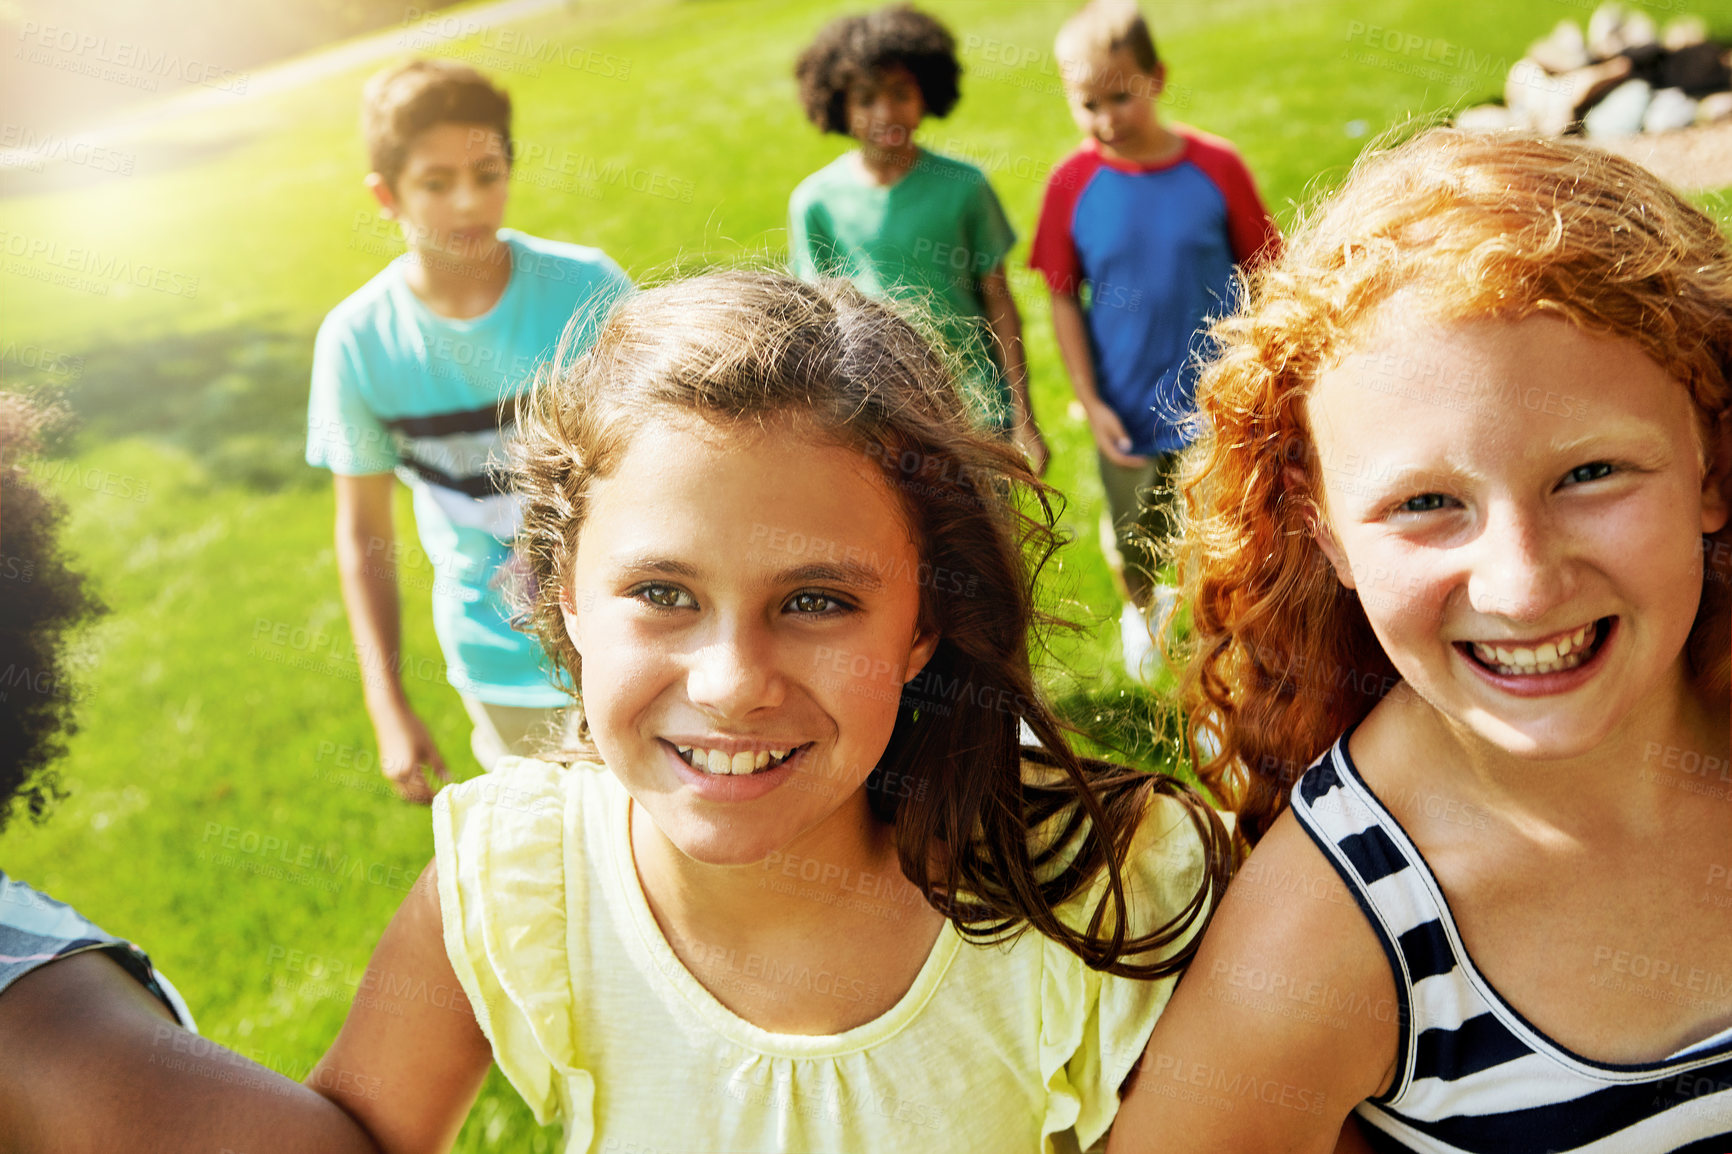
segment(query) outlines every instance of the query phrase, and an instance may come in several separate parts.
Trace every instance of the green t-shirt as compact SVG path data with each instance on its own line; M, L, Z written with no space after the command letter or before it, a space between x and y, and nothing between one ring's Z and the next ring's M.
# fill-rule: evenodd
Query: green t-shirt
M792 193L789 211L790 264L794 274L808 280L824 276L844 276L869 295L915 301L927 307L968 368L963 383L971 406L987 425L1003 431L1010 427L1013 409L1009 385L993 355L980 279L1001 265L1017 238L983 172L965 162L922 150L916 163L900 181L887 187L875 183L861 168L857 153L848 153L806 178Z

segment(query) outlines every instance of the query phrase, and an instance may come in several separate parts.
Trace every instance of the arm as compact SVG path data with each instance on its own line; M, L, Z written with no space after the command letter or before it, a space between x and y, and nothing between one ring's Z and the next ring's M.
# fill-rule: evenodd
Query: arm
M1123 466L1137 466L1145 459L1130 454L1131 441L1119 417L1099 396L1095 380L1084 315L1079 300L1075 294L1052 291L1050 295L1055 336L1073 391L1084 410L1097 446L1106 459Z
M366 705L379 746L381 769L405 799L426 804L433 796L420 767L429 765L442 781L451 779L426 727L410 707L398 671L400 620L394 549L392 501L395 478L390 472L357 476L335 474L336 508L335 545L343 598L353 634Z
M491 1050L445 953L435 864L430 862L382 935L361 984L360 991L335 1042L307 1077L307 1083L341 1107L370 1134L384 1154L409 1154L450 1150L491 1063Z
M1108 1154L1322 1154L1363 1149L1357 1131L1342 1132L1352 1108L1390 1085L1399 1038L1393 977L1376 936L1338 876L1290 814L1279 820L1235 880L1155 1030L1113 1127Z
M1003 262L1001 262L981 279L981 290L998 362L1003 368L1012 393L1013 405L1013 439L1026 455L1035 474L1043 476L1048 460L1048 451L1035 421L1028 383L1020 314L1010 290Z
M50 963L21 978L0 997L0 1152L7 1154L103 1154L118 1150L147 1154L229 1150L260 1154L376 1154L378 1148L349 1116L312 1090L180 1027L157 999L105 954L92 950Z

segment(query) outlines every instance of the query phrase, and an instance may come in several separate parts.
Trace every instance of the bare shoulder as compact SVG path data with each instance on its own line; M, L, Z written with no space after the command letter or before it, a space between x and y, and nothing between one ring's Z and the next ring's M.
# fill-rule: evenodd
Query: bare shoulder
M1112 1154L1279 1150L1325 1154L1332 1149L1353 1106L1387 1087L1397 1050L1399 1021L1393 978L1379 940L1339 876L1290 813L1278 819L1231 885L1191 965L1156 1027L1113 1129Z

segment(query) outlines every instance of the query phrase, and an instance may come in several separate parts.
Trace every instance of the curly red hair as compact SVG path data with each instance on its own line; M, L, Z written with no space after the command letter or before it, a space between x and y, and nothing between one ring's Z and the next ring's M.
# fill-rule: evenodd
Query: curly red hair
M1643 168L1579 141L1433 129L1404 144L1363 156L1345 183L1301 224L1281 259L1255 274L1244 310L1214 326L1218 354L1197 385L1205 435L1189 452L1180 478L1186 509L1175 550L1194 625L1179 691L1201 778L1240 815L1242 833L1254 843L1284 808L1291 785L1308 764L1400 682L1356 598L1339 584L1312 535L1319 513L1315 458L1304 403L1316 376L1349 349L1371 313L1397 292L1412 293L1439 319L1559 314L1591 333L1628 338L1690 392L1699 413L1704 467L1732 421L1732 248L1715 222ZM1686 651L1689 670L1705 693L1728 696L1732 527L1706 538L1702 599Z

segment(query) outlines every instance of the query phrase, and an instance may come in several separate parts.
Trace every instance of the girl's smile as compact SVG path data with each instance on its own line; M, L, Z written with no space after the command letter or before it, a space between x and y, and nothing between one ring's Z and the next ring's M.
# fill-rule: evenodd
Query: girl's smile
M1587 334L1566 320L1542 314L1522 320L1425 320L1413 300L1397 297L1379 312L1355 352L1321 373L1306 405L1318 454L1326 522L1317 537L1343 583L1354 590L1385 652L1418 696L1489 743L1525 756L1566 756L1594 748L1625 719L1674 704L1689 690L1681 653L1695 618L1701 585L1701 535L1723 526L1728 514L1715 484L1706 483L1700 432L1689 393L1630 342Z
M937 642L918 631L920 558L896 494L864 454L813 439L791 420L774 418L767 426L722 427L682 412L644 423L611 470L591 484L573 564L566 622L581 659L581 698L597 749L660 832L688 858L719 865L754 862L800 838L817 838L838 855L851 854L872 822L861 785L876 766L895 724L902 683L920 671ZM799 774L819 787L784 789Z

